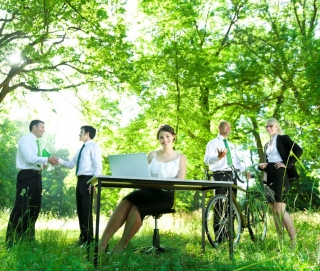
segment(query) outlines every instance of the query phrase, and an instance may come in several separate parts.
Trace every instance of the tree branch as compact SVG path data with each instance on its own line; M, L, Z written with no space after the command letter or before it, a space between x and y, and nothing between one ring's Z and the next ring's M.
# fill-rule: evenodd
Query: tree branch
M90 83L95 82L93 81L85 81L87 82L82 82L77 84L73 84L61 87L53 88L47 88L49 89L43 88L33 87L26 84L25 82L21 82L13 86L9 87L9 91L7 92L10 92L20 87L22 87L29 90L33 92L56 92L65 89L70 89L74 88Z
M309 33L312 33L313 29L314 30L316 22L317 14L317 3L316 5L317 0L314 0L313 3L313 15L310 21L310 28Z
M9 34L5 34L0 40L0 46L3 46L16 39L27 38L27 36L21 31L17 31Z
M37 71L49 70L53 70L58 69L58 67L62 66L66 66L71 68L82 74L86 75L90 75L93 73L87 72L74 66L68 63L71 63L69 62L65 61L67 62L62 62L58 64L52 66L48 66L41 68L36 68L28 70L23 70L23 72L27 73Z
M9 84L13 77L20 73L24 68L26 66L32 63L33 63L33 61L29 59L22 63L20 66L12 65L10 70L5 80L1 83L0 84L0 89Z

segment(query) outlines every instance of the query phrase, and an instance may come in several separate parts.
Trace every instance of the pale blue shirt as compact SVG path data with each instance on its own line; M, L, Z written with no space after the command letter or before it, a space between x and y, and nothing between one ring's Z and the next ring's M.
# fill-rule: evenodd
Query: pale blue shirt
M81 153L81 157L79 166L77 174L77 176L83 175L87 175L91 176L96 175L101 175L102 171L102 152L100 146L96 143L91 140L90 140L86 142L85 141L85 146L82 151ZM59 164L67 168L71 169L75 167L77 163L78 158L81 148L80 148L72 159L68 161L64 161L63 159L59 158Z
M45 157L39 157L38 154L37 138L33 133L29 133L31 134L26 135L19 139L16 160L16 167L21 170L24 169L29 169L40 170L39 165L47 164L49 158Z

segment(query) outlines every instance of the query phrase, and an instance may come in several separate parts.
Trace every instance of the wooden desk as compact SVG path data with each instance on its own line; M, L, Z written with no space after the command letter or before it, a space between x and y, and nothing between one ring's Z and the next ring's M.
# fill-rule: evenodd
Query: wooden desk
M100 211L101 189L102 187L119 188L137 188L160 189L189 190L195 190L202 191L202 248L205 252L205 191L220 188L228 188L229 202L232 202L232 182L222 181L193 180L166 179L150 178L122 177L106 176L104 175L99 175L92 178L87 182L97 187L97 206L96 217L95 240L95 244L97 244L99 240L99 229ZM231 205L229 203L229 236L233 236L233 217ZM233 256L233 239L229 237L229 255L231 259ZM95 246L95 252L94 263L97 267L97 246ZM92 188L91 195L93 195L93 186ZM92 206L90 206L90 210L92 210Z

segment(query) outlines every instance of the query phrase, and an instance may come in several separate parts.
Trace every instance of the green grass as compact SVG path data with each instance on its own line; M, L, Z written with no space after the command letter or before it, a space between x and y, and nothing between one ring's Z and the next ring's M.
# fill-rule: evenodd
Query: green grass
M266 240L262 243L255 244L250 239L246 230L241 236L239 245L235 248L233 261L229 259L227 243L214 250L206 240L206 251L202 254L201 247L201 221L199 211L189 214L179 213L163 216L159 222L162 246L176 249L163 254L148 255L141 253L134 252L134 248L150 246L152 241L153 227L153 219L149 218L138 233L132 240L124 253L118 256L104 256L99 258L98 270L124 270L141 271L155 270L159 271L172 270L233 270L287 270L320 270L320 215L313 213L296 213L292 214L298 234L298 247L293 251L287 246L288 240L287 235L282 242L278 240L273 224L269 222ZM77 222L73 223L71 227L66 224L41 219L37 225L37 241L29 243L20 243L8 251L4 243L7 220L7 215L2 215L0 230L0 237L3 241L0 245L0 270L10 271L15 270L50 271L95 270L92 260L92 253L88 260L86 250L76 246L77 237L79 233L77 229ZM119 238L122 230L110 242L111 249ZM101 227L105 227L105 221L102 221Z

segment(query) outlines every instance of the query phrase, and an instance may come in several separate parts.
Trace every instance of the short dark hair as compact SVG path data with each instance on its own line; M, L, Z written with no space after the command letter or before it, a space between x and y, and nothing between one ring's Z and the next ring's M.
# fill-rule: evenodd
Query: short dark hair
M93 139L94 138L96 134L96 130L95 128L91 126L85 125L86 126L82 126L81 129L83 129L86 134L88 131L90 139Z
M39 122L40 123L43 123L44 125L44 122L40 120L32 120L29 125L29 131L31 132L34 125L38 127Z
M157 139L159 139L159 135L161 131L163 131L171 133L172 135L176 135L174 131L174 127L173 129L170 125L164 124L160 126L157 132Z

